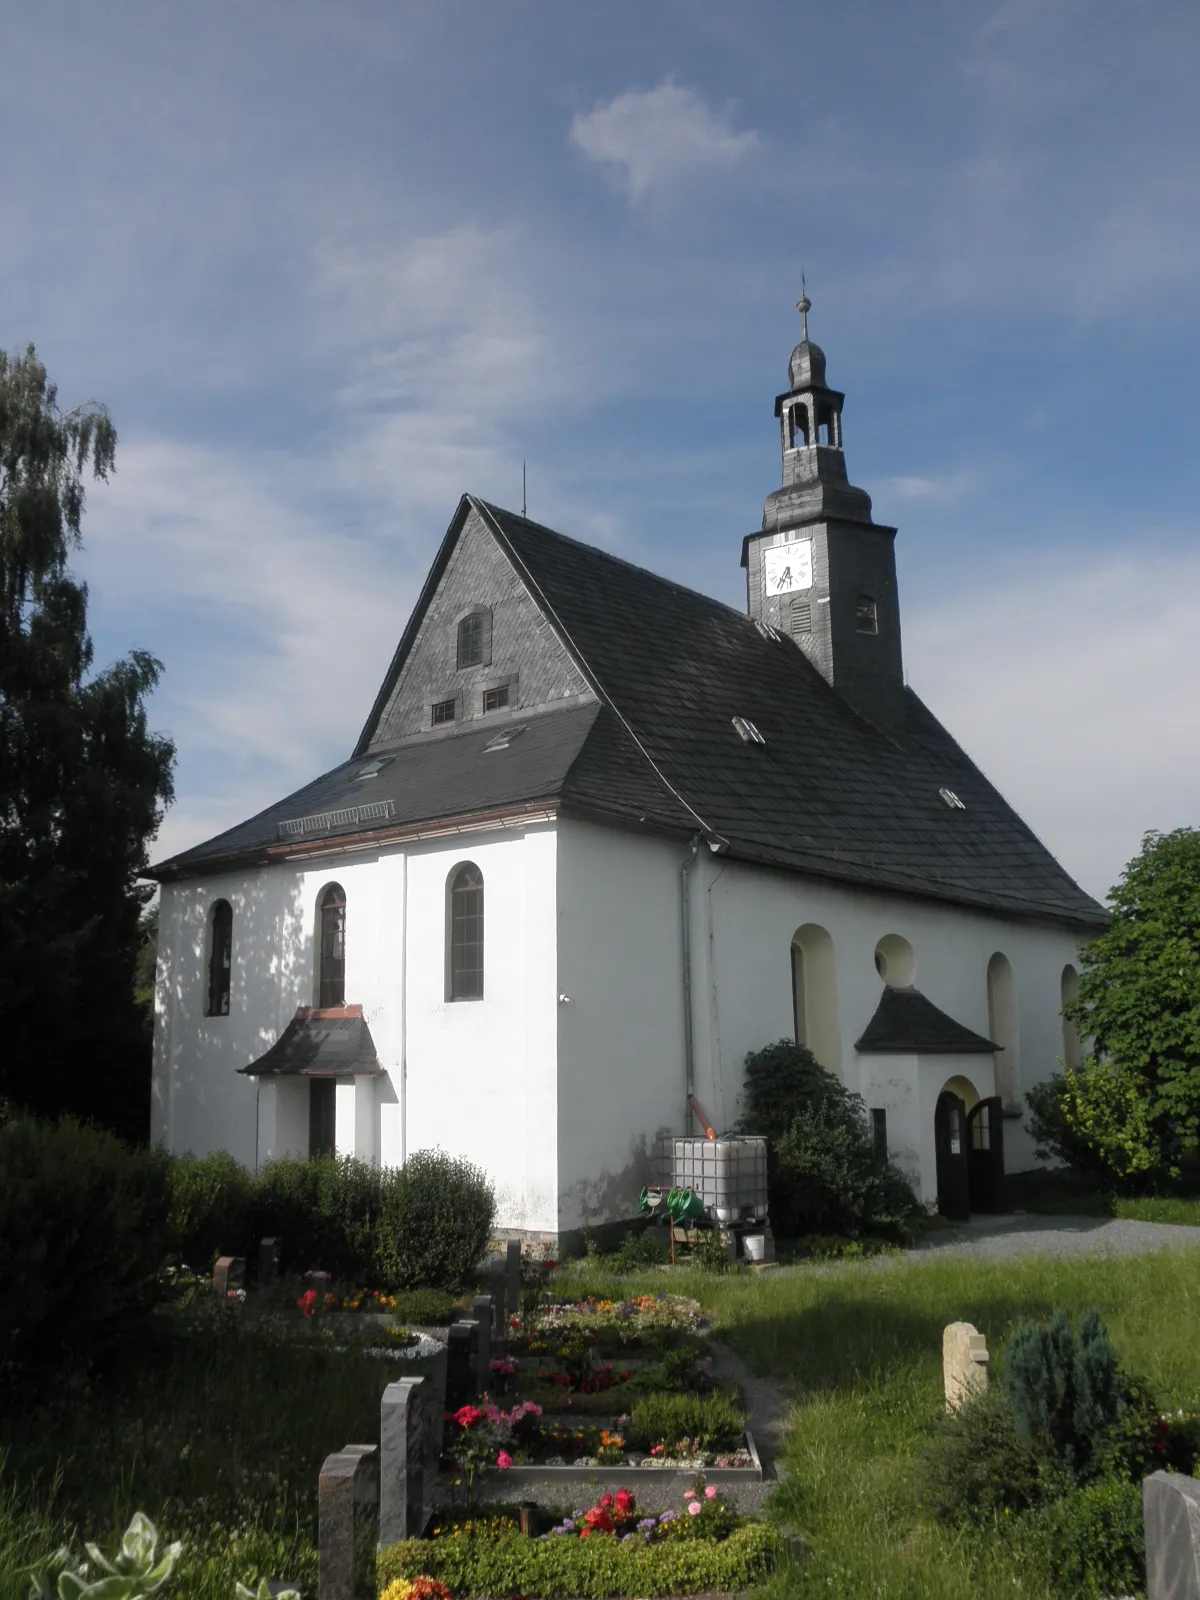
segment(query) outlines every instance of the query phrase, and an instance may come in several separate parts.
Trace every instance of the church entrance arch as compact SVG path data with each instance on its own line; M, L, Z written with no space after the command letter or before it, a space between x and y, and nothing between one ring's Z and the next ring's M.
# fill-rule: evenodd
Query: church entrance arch
M1000 1096L981 1098L971 1081L962 1075L950 1078L941 1090L935 1111L935 1148L939 1212L952 1220L967 1220L972 1212L999 1212L1004 1205L1003 1107Z
M969 1183L969 1202L971 1211L998 1212L1004 1208L1003 1110L1001 1097L993 1096L979 1101L967 1114Z

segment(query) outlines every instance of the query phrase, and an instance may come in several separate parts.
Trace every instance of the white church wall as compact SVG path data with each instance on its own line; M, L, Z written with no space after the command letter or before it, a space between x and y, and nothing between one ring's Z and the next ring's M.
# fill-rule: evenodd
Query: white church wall
M555 843L552 825L430 841L410 848L334 856L163 886L153 1088L153 1137L175 1152L226 1149L247 1166L282 1154L307 1154L307 1085L256 1083L236 1071L266 1051L301 1005L314 1004L317 906L325 887L336 881L346 894L346 1001L363 1007L386 1077L337 1085L334 1135L339 1152L396 1165L418 1149L439 1147L483 1166L497 1186L500 1226L553 1230L557 1227ZM483 1000L448 1002L444 986L448 876L466 859L479 865L485 883L485 979ZM229 1016L205 1018L208 974L207 925L212 903L222 897L233 909L233 950ZM408 992L407 1095L403 1075L405 986Z
M914 1183L922 1200L936 1199L936 1171L931 1182L924 1154L926 1130L932 1141L932 1114L922 1090L917 1056L890 1053L865 1055L859 1057L860 1091L868 1106L885 1110L888 1153Z
M559 822L558 893L559 994L566 997L558 1004L560 1225L563 1229L636 1215L638 1190L652 1174L654 1143L660 1132L683 1132L685 1100L679 870L684 854L682 845L562 817Z
M485 835L470 835L413 848L409 856L407 989L409 1002L405 1112L407 1151L439 1147L474 1161L488 1172L496 1186L498 1227L553 1232L557 1229L555 869L556 841L552 824ZM445 936L447 883L459 864L469 861L479 867L484 879L484 996L478 1001L446 1000Z

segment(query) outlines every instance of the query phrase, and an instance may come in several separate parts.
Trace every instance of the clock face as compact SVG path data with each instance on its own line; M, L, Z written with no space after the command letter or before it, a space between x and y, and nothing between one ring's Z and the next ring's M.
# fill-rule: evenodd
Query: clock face
M812 588L812 539L768 547L764 553L766 591L768 595L779 595Z

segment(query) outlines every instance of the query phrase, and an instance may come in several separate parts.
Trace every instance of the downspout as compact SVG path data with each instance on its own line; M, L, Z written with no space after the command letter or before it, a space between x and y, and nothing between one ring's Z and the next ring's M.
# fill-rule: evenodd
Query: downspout
M400 1084L399 1088L400 1110L400 1166L405 1167L407 1158L407 1014L408 1000L406 974L407 968L408 925L407 918L408 880L411 857L407 851L404 858L401 910L402 945L400 979L401 1007L400 1032Z
M680 869L681 903L681 940L684 1029L684 1067L685 1071L684 1120L685 1134L693 1131L691 1102L694 1096L694 1052L692 994L690 907L690 875L699 855L702 836L694 834Z

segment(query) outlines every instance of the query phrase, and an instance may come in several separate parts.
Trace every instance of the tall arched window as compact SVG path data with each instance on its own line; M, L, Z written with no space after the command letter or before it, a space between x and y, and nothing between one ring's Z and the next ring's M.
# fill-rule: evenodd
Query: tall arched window
M989 1037L1001 1048L996 1057L996 1088L1005 1111L1018 1112L1021 1108L1021 1086L1019 1032L1015 986L1011 964L1002 953L996 952L990 959L987 970Z
M467 863L454 870L448 883L447 999L453 1001L483 998L484 968L484 887L482 874L475 864Z
M808 1048L826 1069L840 1076L842 1067L834 947L828 931L816 924L807 924L797 929L792 941L792 974L795 1030L797 1043Z
M208 992L206 1012L207 1016L227 1016L230 1009L232 943L232 908L228 901L221 899L214 903L211 914L208 972Z
M321 1009L344 1006L345 1002L345 930L346 898L341 886L335 883L325 889L319 903L318 932L318 1003Z
M480 609L464 617L459 621L457 639L457 667L462 668L489 664L491 660L492 634L492 619L490 610Z

